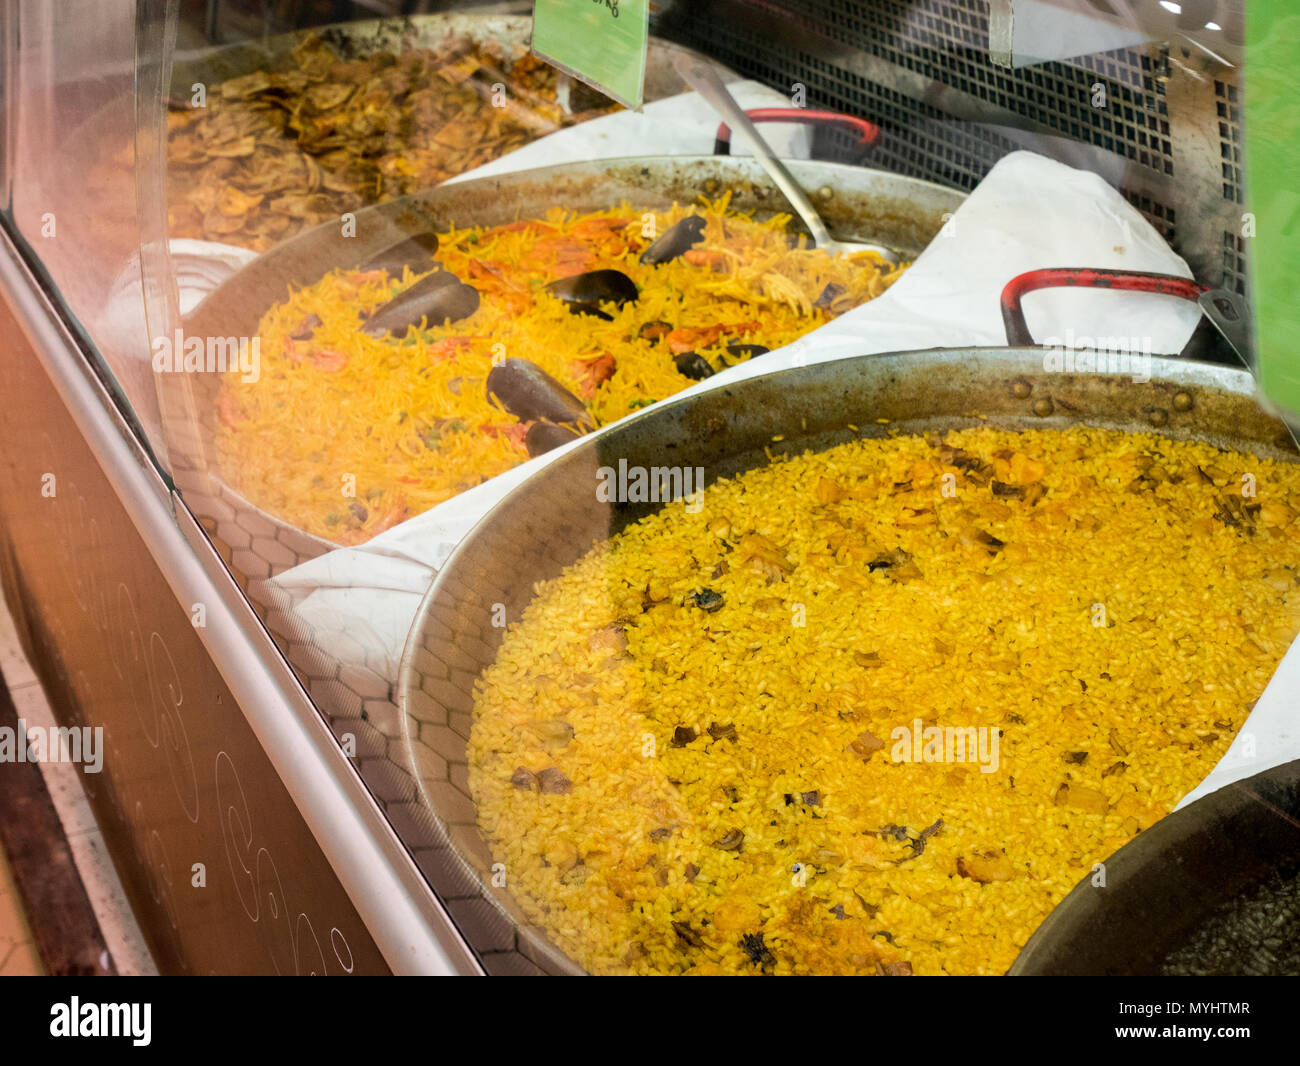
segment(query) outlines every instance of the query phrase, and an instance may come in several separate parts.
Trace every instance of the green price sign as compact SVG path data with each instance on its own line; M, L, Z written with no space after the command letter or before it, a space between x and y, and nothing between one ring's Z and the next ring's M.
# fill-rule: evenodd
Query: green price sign
M1249 252L1260 387L1265 396L1294 415L1300 415L1300 299L1296 298L1300 277L1300 17L1293 0L1252 0L1247 9L1247 46L1244 64L1244 91L1248 211L1243 217L1243 232Z
M648 38L649 0L535 0L532 48L537 55L632 108L639 108L642 100Z

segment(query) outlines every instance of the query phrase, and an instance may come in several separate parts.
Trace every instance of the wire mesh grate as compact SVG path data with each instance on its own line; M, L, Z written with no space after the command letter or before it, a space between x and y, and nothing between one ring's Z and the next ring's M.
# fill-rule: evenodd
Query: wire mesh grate
M1102 148L1168 177L1175 172L1165 88L1153 57L1131 48L1011 71L993 63L988 53L989 21L987 0L880 0L868 6L852 0L789 0L781 6L792 21L841 49L886 62L900 73L962 95L992 113L1005 111L1024 124ZM747 75L784 89L794 81L821 88L821 103L878 108L866 116L881 122L944 117L940 111L913 111L865 85L835 60L826 61L758 33L742 18L700 17L678 18L657 29L713 55ZM958 154L965 158L956 168L948 146L952 127L936 142L932 125L921 121L914 130L898 129L894 134L912 138L910 146L892 145L893 158L910 161L908 172L968 188L972 175L978 180L1001 152L975 148L976 136L967 137Z
M1246 293L1247 275L1247 264L1245 240L1240 234L1230 231L1224 231L1222 247L1222 273L1221 286L1242 295Z
M1242 132L1239 90L1237 86L1227 82L1215 80L1215 102L1219 136L1224 199L1238 203L1243 203L1242 150L1241 138Z

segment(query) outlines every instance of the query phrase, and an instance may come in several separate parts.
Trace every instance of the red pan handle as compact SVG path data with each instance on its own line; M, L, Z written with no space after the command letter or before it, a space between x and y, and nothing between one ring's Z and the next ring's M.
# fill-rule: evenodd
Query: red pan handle
M838 112L793 108L758 108L745 111L749 118L756 123L767 121L818 125L841 126L858 133L857 147L866 148L875 142L880 132L880 127L864 119ZM725 122L718 126L713 153L721 155L730 155L731 130Z
M1155 293L1174 296L1196 303L1207 288L1189 279L1165 274L1105 269L1075 268L1044 268L1020 274L1007 283L1002 292L1001 307L1008 344L1017 347L1032 346L1036 344L1027 326L1022 309L1022 298L1025 294L1045 288L1068 287L1104 288L1116 290Z

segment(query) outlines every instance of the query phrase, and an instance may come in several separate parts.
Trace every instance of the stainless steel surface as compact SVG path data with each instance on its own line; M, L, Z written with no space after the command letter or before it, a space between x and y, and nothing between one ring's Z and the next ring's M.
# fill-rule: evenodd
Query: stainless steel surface
M821 450L859 436L930 432L977 425L1011 428L1060 428L1079 422L1137 432L1161 426L1160 433L1295 462L1300 457L1284 425L1257 406L1252 375L1244 369L1159 357L1152 359L1151 380L1140 383L1112 376L1047 372L1042 348L931 351L867 356L781 371L659 405L636 419L602 430L534 475L495 507L456 548L426 594L408 640L398 691L414 760L427 745L451 765L448 780L426 790L426 798L446 824L473 878L487 885L494 858L478 833L474 804L465 782L475 680L494 658L505 631L493 619L518 620L539 582L556 577L592 545L658 508L654 505L602 504L595 489L601 467L702 466L707 483L768 463L770 456ZM500 909L491 933L500 941L514 925L521 950L554 973L572 972L575 966L529 925L505 889L488 889ZM1193 400L1189 411L1172 402L1180 391ZM1045 398L1052 401L1048 416L1036 414Z
M1197 278L1212 288L1222 288L1241 295L1248 291L1245 246L1249 229L1242 164L1243 143L1239 95L1240 70L1220 66L1192 52L1184 56L1179 49L1165 85L1170 131L1172 172L1161 186L1153 185L1148 194L1151 201L1167 204L1175 248L1188 262Z
M1020 0L992 0L991 7L991 34L996 40L995 60L1006 65L1019 67L1049 59L1061 59L1147 41L1173 41L1186 44L1226 64L1239 64L1244 54L1244 0L1187 0L1183 3L1153 3L1148 0Z
M1256 365L1256 357L1253 347L1250 326L1250 312L1242 299L1235 294L1221 289L1212 289L1203 293L1197 300L1204 314L1227 341L1243 364L1254 370Z
M1205 292L1199 297L1198 302L1207 318L1219 332L1235 354L1257 377L1257 355L1254 345L1251 313L1244 298L1226 289L1212 289ZM1275 410L1275 406L1262 399L1261 404L1280 417L1286 425L1294 440L1300 448L1300 417L1291 412Z
M6 573L39 597L42 575L67 581L81 612L55 619L43 660L59 655L73 672L58 679L72 701L104 711L125 770L108 761L111 788L132 791L171 779L181 806L161 813L154 832L110 791L126 846L138 848L134 877L149 879L149 891L167 925L153 930L167 944L165 956L183 969L187 959L226 957L263 940L276 969L313 967L312 957L300 950L301 927L276 930L261 908L289 908L282 881L333 907L350 900L359 918L330 914L322 936L346 924L329 970L390 968L395 972L478 972L478 967L404 849L207 542L186 513L173 514L165 487L121 422L57 315L6 239L0 259L0 284L31 346L31 355L15 355L10 382L25 396L7 415L5 452L54 471L63 497L43 501L36 489L8 486L10 500L20 501L23 517L8 516L8 548L22 535L28 541ZM190 864L201 859L211 872L214 892L234 893L255 930L221 925L208 908L208 926L181 928L199 899L189 894ZM61 544L68 558L30 556L33 537L42 545ZM162 826L184 851L160 858ZM137 604L157 628L148 637L138 627ZM259 903L257 892L273 895L279 884L279 902ZM283 956L281 934L292 947L292 968ZM153 717L153 736L133 727ZM279 838L280 866L266 846ZM34 435L18 418L46 426ZM38 400L43 373L50 403ZM212 796L225 784L228 807ZM202 605L203 626L193 624L197 605ZM77 448L86 458L71 468ZM39 469L26 472L38 485Z
M1001 67L1019 67L1049 60L1066 59L1079 55L1146 43L1148 39L1131 21L1119 22L1114 11L1104 14L1097 6L1087 6L1087 0L1066 0L1065 20L1057 17L1051 6L1056 0L989 0L989 31L990 59Z

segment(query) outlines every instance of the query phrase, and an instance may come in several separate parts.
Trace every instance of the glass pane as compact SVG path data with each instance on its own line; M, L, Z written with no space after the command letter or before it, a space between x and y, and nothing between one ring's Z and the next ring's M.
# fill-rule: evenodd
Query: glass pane
M99 372L123 411L159 457L165 457L153 380L140 282L139 232L136 208L134 4L129 0L72 0L59 4L9 3L5 51L10 192L8 219L52 293L63 304L73 324L86 338Z
M1031 4L1043 33L1008 39L985 3L713 2L654 6L645 111L633 114L530 57L528 5L143 3L138 14L140 270L166 445L179 487L469 943L493 972L1002 971L1095 855L1104 858L1183 799L1225 753L1295 631L1284 604L1260 591L1291 558L1295 488L1282 426L1255 405L1250 378L1198 321L1201 285L1245 296L1234 60L1172 24L1085 27L1081 5ZM1170 650L1156 621L1205 591L1203 575L1179 565L1203 535L1230 535L1253 651L1248 673L1200 680L1192 651L1217 639L1203 618ZM681 76L699 55L753 116L839 244L813 248L809 224ZM1088 291L1079 270L1003 312L1006 283L1045 266L1166 274L1161 292ZM895 757L897 728L971 728L977 767ZM1145 800L1125 774L1132 719L1165 723ZM941 895L978 886L960 906L997 924L993 905L1025 890L1024 920L971 939ZM1223 502L1246 452L1256 454L1281 508ZM1156 647L1188 676L1177 692L1151 695ZM991 745L1025 724L1054 754L1006 749L997 767ZM1142 654L1073 647L1111 634L1116 612ZM1007 819L1079 834L1078 856ZM1192 437L1229 448L1199 476ZM1086 568L1092 541L1105 542L1104 581ZM1195 503L1166 516L1173 485ZM1185 350L1218 366L1157 358Z

